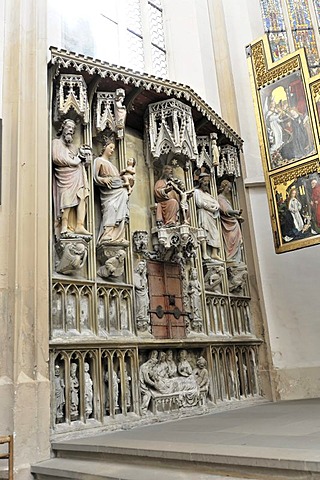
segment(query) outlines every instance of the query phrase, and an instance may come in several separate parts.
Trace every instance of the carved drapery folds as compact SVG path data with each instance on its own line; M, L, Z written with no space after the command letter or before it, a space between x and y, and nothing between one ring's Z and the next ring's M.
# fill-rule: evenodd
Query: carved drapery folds
M180 99L186 98L188 105L175 98L162 99L174 91L171 86L158 97L150 82L148 88L137 78L133 86L130 78L113 73L99 77L97 69L83 71L84 62L76 68L64 64L63 74L55 76L51 163L52 167L52 262L51 331L52 419L54 434L99 425L110 428L132 418L168 414L177 416L208 409L216 403L249 398L259 394L257 371L257 341L252 331L247 267L241 232L242 217L238 199L236 179L240 174L239 141L221 119L211 122L204 103L196 104L196 97L177 95Z
M146 120L146 127L150 151L152 158L157 159L162 155L166 155L170 153L174 155L181 154L190 160L197 160L198 154L196 136L191 108L176 99L170 99L150 105L148 108L148 116Z

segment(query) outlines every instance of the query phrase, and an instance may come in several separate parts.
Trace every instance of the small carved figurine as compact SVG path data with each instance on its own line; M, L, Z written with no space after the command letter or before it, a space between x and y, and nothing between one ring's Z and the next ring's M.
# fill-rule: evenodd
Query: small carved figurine
M201 300L202 289L200 283L198 279L197 268L190 268L190 277L188 285L188 292L190 299L190 304L191 312L193 316L193 321L201 321L202 317Z
M156 388L154 376L154 369L157 364L158 360L158 351L152 351L149 360L148 360L140 366L139 373L140 380L141 404L141 410L144 415L147 413L148 407L151 399L151 395L150 388Z
M120 280L124 272L124 264L126 256L126 252L121 249L116 252L114 256L112 256L106 260L105 264L98 269L98 275L103 278L108 279L114 280L116 279Z
M66 275L74 273L76 271L81 270L85 263L87 258L87 250L84 244L79 242L74 243L69 241L67 243L61 244L61 257L56 269L57 272Z
M188 360L187 359L188 354L186 350L181 350L179 354L179 360L178 367L178 371L181 376L188 377L192 374L192 368Z
M126 107L123 103L125 96L125 90L121 88L120 88L116 90L115 95L115 102L114 106L115 116L115 124L117 132L117 136L118 138L122 138L124 134L124 130L127 112Z
M56 419L56 423L60 423L62 422L64 417L65 395L65 386L63 378L61 378L60 373L60 369L59 365L55 365L55 382L54 380L55 388L55 397Z
M207 368L207 362L204 358L204 357L200 356L197 361L197 367L194 369L193 374L199 387L201 393L202 392L208 392L209 386L209 376Z
M138 330L145 331L150 329L150 319L148 311L149 307L149 299L147 278L146 269L146 260L141 260L135 269L134 274L135 297L136 301L136 318L137 326Z
M246 265L242 263L238 264L238 265L231 267L228 268L228 272L229 288L230 292L235 293L233 294L239 293L243 290L246 284L248 273Z
M70 387L71 405L70 412L71 420L76 420L79 415L78 407L79 405L79 382L76 373L77 373L77 369L78 367L76 363L71 363L70 368Z
M89 371L89 365L86 361L84 364L85 390L85 412L86 418L89 418L92 413L93 407L93 384Z
M123 186L125 186L128 190L128 194L129 196L132 192L135 181L135 177L136 169L135 171L136 160L133 158L129 158L127 161L127 166L125 170L120 171L120 175L122 178L123 182Z
M222 265L216 264L210 264L210 268L209 266L206 275L205 273L204 281L206 290L216 292L220 292L221 290L221 285L223 278L224 268Z

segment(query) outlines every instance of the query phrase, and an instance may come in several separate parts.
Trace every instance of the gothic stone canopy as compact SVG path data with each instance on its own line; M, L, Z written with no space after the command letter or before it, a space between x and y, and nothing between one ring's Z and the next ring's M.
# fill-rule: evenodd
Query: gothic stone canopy
M188 86L150 75L137 73L130 69L111 65L106 62L52 47L50 65L55 76L67 73L81 74L89 86L88 97L97 91L106 92L114 92L120 88L125 89L125 103L127 110L126 126L142 132L144 128L143 118L149 104L173 98L179 99L185 104L191 107L197 137L218 133L219 137L219 146L232 145L241 151L243 141L237 134L207 103Z

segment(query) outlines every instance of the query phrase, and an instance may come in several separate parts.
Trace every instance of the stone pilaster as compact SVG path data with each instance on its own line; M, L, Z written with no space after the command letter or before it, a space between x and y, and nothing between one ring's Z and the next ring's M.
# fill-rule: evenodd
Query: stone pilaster
M0 297L2 344L0 355L0 394L1 402L0 433L15 433L15 479L30 479L29 464L49 457L50 384L48 378L48 278L48 217L49 213L48 198L48 150L46 36L46 1L28 0L5 0L4 64L3 87L3 128L2 203L0 207Z

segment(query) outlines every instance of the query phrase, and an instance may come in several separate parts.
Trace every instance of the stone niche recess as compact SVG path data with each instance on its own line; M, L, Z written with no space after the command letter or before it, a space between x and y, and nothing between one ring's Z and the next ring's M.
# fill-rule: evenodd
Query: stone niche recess
M261 340L255 335L251 313L246 252L242 234L242 223L246 220L239 203L238 188L242 181L239 157L242 142L226 123L188 87L121 70L95 60L52 49L50 94L53 98L51 127L52 145L50 156L52 190L51 331L50 349L52 388L52 434L59 436L91 428L120 428L125 423L146 423L156 417L175 418L181 415L192 415L235 402L257 401L261 396L259 377L259 347Z

